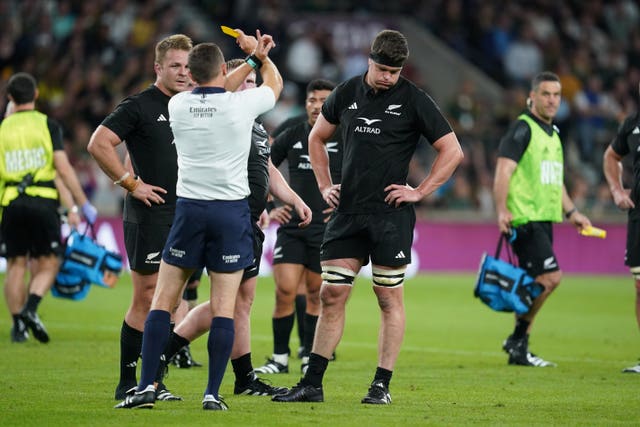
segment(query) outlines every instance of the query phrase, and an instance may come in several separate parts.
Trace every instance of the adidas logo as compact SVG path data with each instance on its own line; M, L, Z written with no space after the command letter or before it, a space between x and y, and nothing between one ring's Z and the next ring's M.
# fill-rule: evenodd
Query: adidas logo
M293 145L292 148L297 149L303 149L303 146L301 141L299 141Z
M405 259L406 257L403 251L401 250L395 257L395 259Z
M161 113L157 119L158 122L164 121L168 121L167 120L163 114L162 115Z
M351 104L348 108L348 109L353 110L357 110L358 108L357 103L355 102Z
M640 130L637 126L633 129L632 134L640 134Z

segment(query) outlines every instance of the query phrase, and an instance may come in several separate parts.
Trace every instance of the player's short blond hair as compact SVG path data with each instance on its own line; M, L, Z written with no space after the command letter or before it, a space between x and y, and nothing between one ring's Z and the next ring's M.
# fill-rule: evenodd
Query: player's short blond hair
M155 63L161 64L165 57L168 50L173 49L178 50L182 50L188 52L192 49L193 45L191 38L183 34L175 34L165 38L161 40L156 44L155 51Z
M231 59L226 62L227 66L227 70L230 71L239 67L245 63L245 59L239 58L233 58L235 59Z

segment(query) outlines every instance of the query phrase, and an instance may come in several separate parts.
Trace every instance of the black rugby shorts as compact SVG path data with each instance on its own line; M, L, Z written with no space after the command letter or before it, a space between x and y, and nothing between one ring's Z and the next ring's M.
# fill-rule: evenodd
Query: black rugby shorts
M520 267L526 270L530 276L535 277L545 273L549 273L560 270L558 262L552 247L553 243L553 235L552 224L549 222L531 222L520 226L515 229L517 234L513 246L514 252L518 258Z
M3 209L1 228L2 239L6 250L4 256L10 258L28 255L34 257L52 255L61 255L63 248L60 230L61 224L58 212L58 201L53 199L34 197L23 195L12 201L8 206Z
M123 226L125 245L130 266L131 269L136 271L157 272L159 269L160 261L162 257L162 251L165 245L171 226L170 224L140 224L124 221Z
M626 252L625 257L625 265L632 267L640 267L640 220L629 220L627 227Z
M320 258L320 249L322 242L325 228L325 224L312 224L304 228L298 228L280 227L277 232L277 239L274 247L273 260L273 264L282 264L284 263L304 265L309 270L319 274L321 273Z
M253 226L253 237L254 259L253 264L245 269L242 277L242 281L258 276L263 250L263 244L265 236L264 233L254 221Z
M344 258L353 258L362 260L364 266L368 263L370 257L372 264L390 267L400 267L411 263L411 251L415 222L415 212L412 205L398 209L370 214L347 214L336 212L328 223L321 251L321 261Z

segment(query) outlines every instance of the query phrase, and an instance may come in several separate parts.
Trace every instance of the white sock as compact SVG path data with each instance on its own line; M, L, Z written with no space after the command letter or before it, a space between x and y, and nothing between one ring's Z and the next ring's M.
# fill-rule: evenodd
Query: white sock
M273 354L273 360L276 362L281 364L285 366L288 366L288 358L289 358L288 354L284 353L286 354Z

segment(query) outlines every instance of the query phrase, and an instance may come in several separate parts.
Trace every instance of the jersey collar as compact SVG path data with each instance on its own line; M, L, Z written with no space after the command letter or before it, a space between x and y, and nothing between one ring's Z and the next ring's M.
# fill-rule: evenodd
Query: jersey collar
M558 133L559 133L559 131L557 127L553 122L549 124L541 120L534 115L529 109L525 110L525 114L527 115L539 125L549 136L553 135L554 131Z
M197 87L192 90L192 94L208 94L223 93L227 91L223 88L219 87Z
M386 90L377 92L367 83L366 78L368 72L365 72L361 77L361 83L364 90L365 94L370 97L375 97L384 96L395 91L399 86L401 82L402 77L397 81L395 85Z

